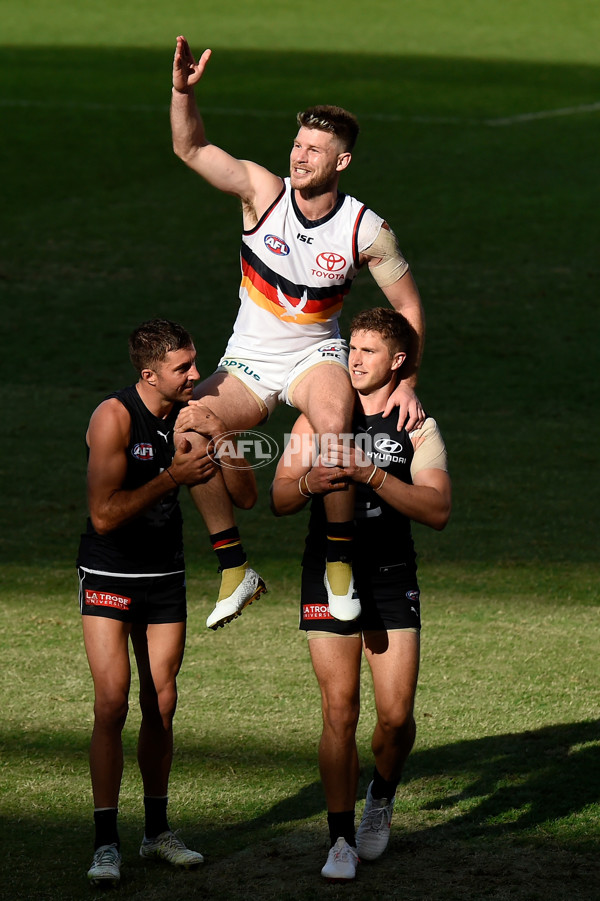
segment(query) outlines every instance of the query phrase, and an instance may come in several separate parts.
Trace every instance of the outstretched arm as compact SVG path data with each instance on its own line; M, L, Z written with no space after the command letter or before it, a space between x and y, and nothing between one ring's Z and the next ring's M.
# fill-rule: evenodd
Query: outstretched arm
M173 87L170 113L174 152L191 168L217 189L241 198L245 208L252 210L255 216L259 218L282 188L281 179L262 167L249 161L237 159L207 140L203 121L195 101L194 88L202 78L211 55L211 50L206 49L197 63L184 36L178 36L173 65Z

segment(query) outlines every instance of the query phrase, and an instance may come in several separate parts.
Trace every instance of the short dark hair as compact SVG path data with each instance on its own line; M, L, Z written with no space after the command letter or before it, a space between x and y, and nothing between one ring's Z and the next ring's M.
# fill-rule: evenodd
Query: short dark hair
M391 308L380 307L362 311L355 315L350 324L350 334L359 331L370 331L377 332L388 344L393 353L401 352L408 353L413 337L413 330L409 322L402 314Z
M151 368L165 359L167 354L171 351L184 349L193 346L193 339L185 328L169 320L157 318L145 322L138 326L131 334L129 338L129 353L132 364L139 373L144 369Z
M311 107L297 114L297 122L299 126L329 132L339 138L346 152L350 152L354 148L359 132L359 125L355 115L340 107L329 105L320 105Z

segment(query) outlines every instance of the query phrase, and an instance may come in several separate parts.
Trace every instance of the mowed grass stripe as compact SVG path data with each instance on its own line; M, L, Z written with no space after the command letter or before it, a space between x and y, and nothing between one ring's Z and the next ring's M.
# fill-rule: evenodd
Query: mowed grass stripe
M495 118L460 117L423 115L403 115L356 112L359 121L389 122L394 123L408 122L435 125L445 124L456 125L509 126L544 119L600 112L600 102L529 112ZM0 107L33 109L37 108L93 111L102 110L127 113L138 112L163 113L170 108L166 104L121 104L90 102L20 100L8 98L0 98ZM289 110L278 110L254 108L216 107L208 105L202 108L203 114L222 116L249 117L253 116L270 119L289 119Z

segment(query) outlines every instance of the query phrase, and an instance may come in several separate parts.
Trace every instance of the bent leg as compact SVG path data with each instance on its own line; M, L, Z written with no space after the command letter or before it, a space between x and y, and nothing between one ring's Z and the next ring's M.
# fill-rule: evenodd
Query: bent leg
M351 439L351 430L354 395L346 369L339 365L322 363L312 368L296 383L293 393L293 403L307 416L319 438L320 451L326 461L328 442L349 446ZM329 492L323 499L328 526L326 556L326 585L330 610L333 616L342 620L356 619L360 613L360 604L353 590L352 566L354 529L354 513L355 491L352 485L346 490Z
M419 669L420 637L418 632L404 631L368 632L364 638L364 651L372 673L377 714L377 720L372 739L372 746L377 770L387 782L399 782L404 764L414 744L416 733L416 725L414 717L414 703Z
M173 754L173 720L177 703L177 690L176 679L180 669L184 651L186 627L185 622L160 624L134 625L132 629L132 640L138 668L140 683L140 704L142 715L138 744L138 760L143 782L145 795L156 797L166 796Z
M207 619L207 627L216 628L229 622L236 617L264 591L264 583L258 574L248 568L247 558L236 523L233 502L222 472L219 468L214 476L203 483L191 487L190 492L195 505L202 517L208 530L211 543L217 557L221 579L216 606ZM195 388L194 397L208 407L223 423L225 431L243 431L258 425L265 417L267 409L260 406L261 401L237 378L227 373L215 372ZM256 498L255 487L247 506L252 506Z
M128 697L131 677L128 647L128 641L131 625L105 617L85 615L82 619L85 648L93 680L95 693L94 712L94 724L90 746L89 758L94 804L95 808L117 808L123 769L122 730L128 713Z
M264 417L256 399L240 380L233 376L222 372L216 372L196 386L194 393L195 399L200 400L224 423L225 431L244 431L258 425ZM218 533L235 525L233 507L230 496L221 473L217 472L214 477L204 483L192 487L190 491L196 507L202 516L210 534Z
M354 394L347 371L344 367L337 364L322 363L309 370L295 385L293 393L293 404L306 415L318 437L321 447L325 435L329 441L333 438L349 440L351 433ZM328 522L345 522L353 519L354 503L354 495L352 490L335 492L325 496L324 500Z
M313 667L321 690L323 726L319 747L319 765L328 811L335 813L354 809L358 782L359 766L355 735L359 716L361 641L360 637L346 637L333 635L329 637L316 637L309 640L309 646Z

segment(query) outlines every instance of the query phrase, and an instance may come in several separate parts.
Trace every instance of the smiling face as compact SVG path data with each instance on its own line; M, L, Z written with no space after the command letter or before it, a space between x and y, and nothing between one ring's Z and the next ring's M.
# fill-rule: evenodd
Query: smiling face
M361 394L367 395L389 384L407 356L404 352L394 352L387 341L376 331L356 331L351 334L349 346L349 357L348 364L352 386Z
M154 368L143 369L140 377L157 391L163 401L169 403L185 403L192 399L192 394L195 382L201 377L196 366L196 348L192 345L186 348L168 352L163 360L155 364Z
M351 153L343 151L340 141L334 134L323 130L301 127L294 141L290 156L290 166L291 186L296 190L315 193L322 192L335 187L339 173L349 164Z

